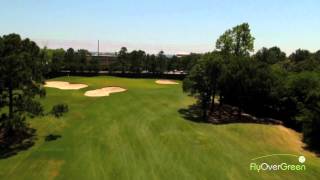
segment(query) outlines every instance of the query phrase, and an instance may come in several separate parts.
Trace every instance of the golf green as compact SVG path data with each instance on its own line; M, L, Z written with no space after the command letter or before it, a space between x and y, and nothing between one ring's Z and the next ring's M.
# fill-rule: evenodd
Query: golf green
M88 180L103 179L162 179L166 180L177 179L294 179L319 179L320 171L320 158L303 149L303 145L300 134L290 129L276 125L242 124L214 125L194 122L184 119L179 110L193 104L195 100L182 92L181 83L177 85L164 85L156 84L154 79L134 79L101 76L97 77L64 77L53 79L64 81L87 84L87 88L76 90L61 90L47 87L47 97L41 101L48 112L54 104L61 103L69 104L69 112L59 119L49 116L41 117L28 120L31 126L37 130L37 139L34 146L15 155L4 159L0 159L0 179L9 180L28 179L32 180L61 179L77 180L84 179ZM304 171L254 171L249 169L253 158L271 154L285 154L302 155L306 157L304 164L306 168ZM116 93L106 97L87 97L83 95L86 91L101 88L108 86L122 87L128 90L124 92ZM271 156L258 161L294 164L300 164L297 157L290 156ZM54 141L45 141L45 137L50 134L62 136Z

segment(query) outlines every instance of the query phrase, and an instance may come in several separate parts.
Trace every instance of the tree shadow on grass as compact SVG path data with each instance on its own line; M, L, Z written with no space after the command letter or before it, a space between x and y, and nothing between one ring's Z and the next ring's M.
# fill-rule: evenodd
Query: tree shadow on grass
M184 119L195 122L206 122L204 121L203 120L201 114L201 110L198 105L195 104L193 105L188 106L188 108L183 108L178 110L178 111L182 116Z
M50 134L46 136L45 139L46 142L54 141L62 137L61 135L51 134Z
M195 104L191 105L187 108L181 109L177 111L182 115L184 119L195 122L200 123L207 123L220 125L221 124L241 123L245 123L266 124L271 124L276 125L283 124L282 121L273 119L271 118L260 118L253 116L249 114L243 113L239 116L238 112L238 108L232 106L226 105L220 106L216 103L215 109L212 113L208 115L208 120L204 120L202 117L202 112L199 106L200 105Z
M34 145L37 138L36 137L36 130L31 128L27 128L24 132L15 133L15 135L8 137L4 138L6 137L1 136L0 139L0 159L5 159L15 155L22 151L26 150L33 146Z
M320 155L320 147L318 146L312 146L305 144L303 147L304 150L309 151L310 151L316 155L316 157L318 157L319 159Z

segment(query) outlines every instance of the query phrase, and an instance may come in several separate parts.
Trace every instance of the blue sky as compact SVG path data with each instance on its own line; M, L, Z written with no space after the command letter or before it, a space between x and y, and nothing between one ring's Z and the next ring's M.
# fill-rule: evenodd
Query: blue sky
M36 41L41 46L47 45L52 48L63 47L86 48L95 51L98 38L100 42L102 51L117 51L122 46L126 46L130 49L143 49L150 53L154 53L163 50L168 53L187 52L206 52L214 49L216 39L227 29L243 22L248 22L251 27L252 33L256 39L255 44L256 50L264 46L269 47L276 45L288 53L298 48L308 49L312 51L320 49L320 1L316 0L266 0L243 0L239 1L233 0L126 0L112 0L106 1L98 0L0 0L0 35L15 32Z

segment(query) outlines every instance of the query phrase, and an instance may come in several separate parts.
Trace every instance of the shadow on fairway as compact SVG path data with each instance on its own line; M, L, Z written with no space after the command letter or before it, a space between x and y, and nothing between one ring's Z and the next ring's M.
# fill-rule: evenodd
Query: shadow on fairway
M182 116L184 119L195 122L204 122L201 116L201 111L199 107L197 107L199 106L195 104L193 105L188 106L188 108L183 108L178 110L178 111Z
M5 139L1 139L0 144L0 159L3 159L8 158L17 154L21 151L23 151L28 149L33 146L36 140L36 130L31 128L28 128L25 132L21 133L17 136L16 135L12 136L9 137ZM11 137L15 137L16 138L11 138Z
M315 146L317 145L313 146L310 146L309 144L309 146L305 144L303 147L304 150L313 152L319 159L320 157L320 149L319 145Z
M282 121L270 118L259 118L249 114L245 113L241 113L241 115L238 114L238 108L227 105L220 106L216 105L215 111L213 111L210 115L208 112L208 120L204 120L202 117L202 111L199 106L200 105L195 104L191 105L187 108L181 109L177 111L182 115L184 119L195 122L200 123L207 123L221 125L221 124L242 123L248 123L263 124L278 125L282 125L283 123Z
M53 141L57 140L57 139L61 138L61 135L50 134L46 136L45 139L46 142Z

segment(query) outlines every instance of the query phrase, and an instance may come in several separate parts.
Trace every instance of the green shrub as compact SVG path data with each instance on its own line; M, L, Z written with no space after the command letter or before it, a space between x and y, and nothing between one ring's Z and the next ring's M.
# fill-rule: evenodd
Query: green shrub
M58 118L62 116L63 114L69 111L68 105L66 104L58 104L54 106L53 107L51 113L56 117Z

